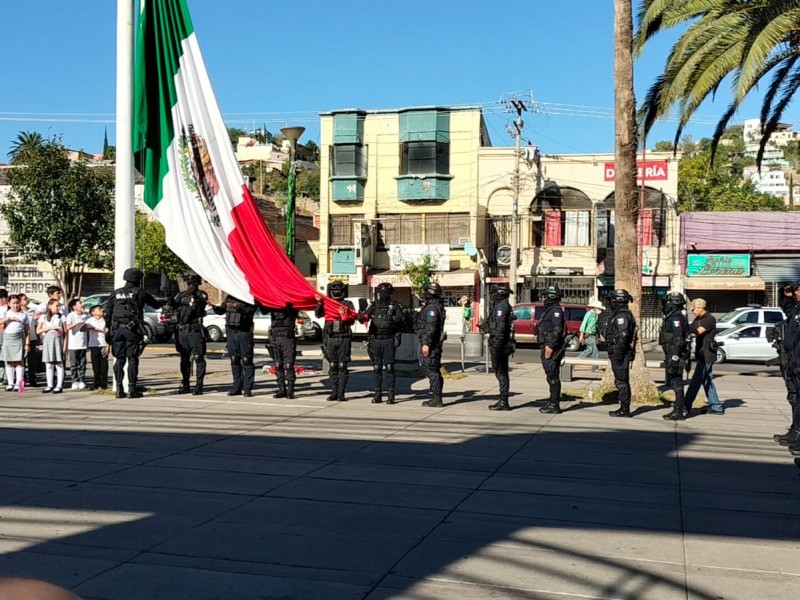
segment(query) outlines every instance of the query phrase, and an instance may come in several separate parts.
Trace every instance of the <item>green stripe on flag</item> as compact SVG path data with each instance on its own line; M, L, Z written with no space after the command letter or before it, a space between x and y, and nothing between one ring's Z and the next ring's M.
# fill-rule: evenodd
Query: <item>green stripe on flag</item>
M175 78L178 73L183 52L182 42L193 33L193 27L185 0L143 0L139 23L134 88L133 148L138 167L145 179L144 201L153 210L163 196L163 180L168 170L167 152L175 137L172 108L177 102Z

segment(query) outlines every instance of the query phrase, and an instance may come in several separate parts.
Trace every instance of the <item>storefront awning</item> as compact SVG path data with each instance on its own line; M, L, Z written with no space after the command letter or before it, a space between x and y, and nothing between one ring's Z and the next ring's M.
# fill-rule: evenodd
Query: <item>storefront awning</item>
M766 289L764 280L756 276L748 277L688 277L686 280L686 290L743 290L758 291Z
M454 287L473 286L476 282L476 271L471 269L460 269L452 271L436 271L433 279L443 287ZM374 288L380 284L386 282L391 283L394 288L408 288L412 287L410 281L399 273L390 271L384 271L368 274L368 281L369 287Z

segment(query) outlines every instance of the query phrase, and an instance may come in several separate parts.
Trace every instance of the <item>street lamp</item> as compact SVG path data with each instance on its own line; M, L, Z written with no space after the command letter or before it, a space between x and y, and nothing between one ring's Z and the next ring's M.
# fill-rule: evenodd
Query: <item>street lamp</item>
M281 128L281 132L285 139L290 142L290 167L288 179L288 199L286 207L286 253L290 260L294 263L296 258L295 253L295 211L296 189L296 173L297 169L296 158L296 153L297 143L299 139L305 131L304 127L297 126Z

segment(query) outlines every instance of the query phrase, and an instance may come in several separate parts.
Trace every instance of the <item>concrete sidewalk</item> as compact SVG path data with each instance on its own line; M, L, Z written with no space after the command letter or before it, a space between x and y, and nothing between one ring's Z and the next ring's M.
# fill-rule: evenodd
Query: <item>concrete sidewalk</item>
M35 576L70 588L87 600L323 599L688 598L699 599L796 598L800 593L800 478L790 456L770 438L786 429L789 415L782 380L769 370L762 376L727 375L716 380L728 413L724 416L702 415L674 425L660 419L666 409L640 408L634 420L609 419L607 406L572 402L561 416L541 415L536 408L547 394L539 366L512 364L512 412L497 413L486 410L497 391L494 376L470 369L464 378L445 381L445 408L422 408L427 381L400 378L398 406L370 404L371 370L358 362L347 403L328 403L318 360L300 362L309 369L298 380L296 400L273 400L274 377L258 372L254 398L227 398L229 361L210 357L206 395L177 397L177 358L149 351L142 362L146 398L121 400L80 390L53 395L0 393L0 573ZM566 384L565 391L587 387L594 379Z

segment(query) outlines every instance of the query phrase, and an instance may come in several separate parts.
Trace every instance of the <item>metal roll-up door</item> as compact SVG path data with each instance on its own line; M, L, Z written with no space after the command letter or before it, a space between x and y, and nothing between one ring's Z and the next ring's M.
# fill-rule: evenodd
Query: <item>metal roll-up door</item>
M760 256L756 254L753 258L753 268L754 274L758 276L766 282L781 283L787 283L800 281L800 256L796 255L776 255Z
M691 290L686 293L690 301L696 298L706 299L708 311L716 315L721 315L739 307L746 306L749 304L766 304L766 295L764 291L730 290Z

